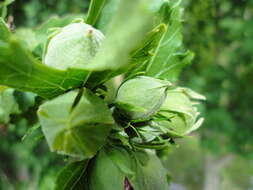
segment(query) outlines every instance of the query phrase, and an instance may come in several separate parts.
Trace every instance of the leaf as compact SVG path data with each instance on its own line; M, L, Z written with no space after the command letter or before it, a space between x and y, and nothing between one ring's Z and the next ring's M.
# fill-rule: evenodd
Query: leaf
M0 42L0 85L5 85L23 91L29 91L35 93L44 98L51 98L61 94L65 92L70 89L78 87L82 85L88 76L88 71L81 70L77 70L69 69L65 71L60 71L47 66L34 59L17 41L12 39L8 43Z
M175 82L177 81L180 73L184 67L190 64L194 57L194 53L191 53L193 52L187 50L186 52L179 52L175 54L170 58L169 59L168 63L170 63L164 69L159 71L154 77L157 78L170 81Z
M145 34L151 29L152 23L151 23L154 13L150 11L148 5L147 7L148 2L140 0L130 0L126 1L121 1L108 30L106 39L103 44L101 50L90 64L87 65L87 69L98 71L92 74L88 81L90 89L106 81L115 76L125 72L126 68L130 66L129 62L130 60L130 52L133 51L144 38ZM131 12L131 14L128 13Z
M5 41L10 37L11 33L7 25L4 21L3 18L0 17L0 41L3 40L1 41Z
M151 31L145 36L145 38L138 48L131 53L131 66L126 74L126 80L135 76L140 75L142 75L146 72L143 72L148 63L152 58L155 54L155 51L160 42L160 41L167 29L167 26L164 24L160 24Z
M143 36L148 30L153 13L145 10L145 3L140 0L137 3L133 0L129 1L122 1L117 15L113 20L108 36L103 48L93 61L82 70L78 70L70 69L63 72L41 64L30 55L17 41L12 39L6 43L0 43L0 84L9 86L20 90L33 92L45 98L51 98L61 94L71 89L79 87L84 84L90 72L94 71L85 85L90 88L94 88L117 75L124 72L129 65L129 54L143 37ZM128 12L124 7L128 7L133 14L129 17ZM44 32L48 25L39 30ZM128 41L127 46L124 42ZM126 20L126 22L122 22L122 20ZM131 29L127 27L131 25Z
M94 26L99 16L100 12L101 12L106 1L107 0L91 0L89 9L88 14L86 21L86 23Z
M57 177L56 182L55 190L72 190L76 188L76 186L84 173L87 167L89 160L85 160L83 161L73 162L66 165L60 172Z
M179 0L176 1L166 2L161 10L161 16L164 17L160 19L164 22L167 22L168 28L167 32L164 35L156 51L156 53L152 60L150 61L146 70L147 75L157 78L172 81L176 81L180 72L184 66L190 63L193 58L193 54L189 51L184 51L182 44L183 37L182 36L183 9L180 4L182 2Z
M88 181L90 189L91 190L124 190L124 181L125 175L122 173L114 162L108 155L105 149L102 149L93 161L91 168L90 166Z
M150 18L152 21L152 16L154 16L154 13L150 11L146 4L148 3L141 0L135 1L137 0L130 0L128 1L121 1L118 10L113 19L109 29L108 30L107 37L105 41L104 46L100 52L95 58L93 62L89 64L87 68L91 68L96 69L99 71L107 69L113 69L122 68L126 65L128 60L129 52L134 49L143 38L144 40L144 35L151 29L150 25L151 23ZM131 12L131 15L128 13ZM150 2L153 0L149 0ZM124 42L128 42L127 44Z
M37 123L38 124L36 124L28 129L24 135L23 136L21 140L23 141L27 139L27 137L31 136L30 135L41 127L41 125Z
M111 146L108 146L104 147L104 149L107 157L109 157L114 163L118 168L120 171L126 175L133 176L135 175L135 171L133 171L132 158L130 154L129 155L129 150L121 147Z
M108 30L108 28L111 28L112 21L115 14L119 11L121 0L107 0L103 9L100 15L100 17L98 21L97 27L101 30L106 34ZM161 7L164 2L164 0L147 0L149 1L142 0L143 5L145 3L145 9L147 10L154 15L155 17L158 11ZM152 20L151 25L153 28L153 22ZM153 18L150 19L153 20L155 19ZM139 2L141 1L139 0L138 0ZM142 9L141 11L143 11Z
M106 0L104 7L101 12L99 18L97 22L97 28L103 32L105 35L107 32L108 28L109 28L111 23L114 16L117 12L120 4L120 0Z
M67 155L83 159L92 158L96 153L104 144L114 123L110 110L107 107L103 100L96 96L86 89L85 89L78 104L73 108L74 103L77 96L77 91L72 91L67 93L47 102L40 106L38 114L42 127L43 132L49 145L51 151L55 151L61 154Z
M162 166L161 162L156 155L149 153L150 154L143 152L137 152L133 154L135 158L136 168L136 176L133 178L130 177L129 180L134 189L135 190L164 190L169 189L168 183L166 177L166 171L164 167Z
M90 168L90 172L88 180L90 184L90 189L93 190L109 189L114 190L124 190L124 183L127 178L134 190L163 190L168 189L168 184L166 180L166 175L165 170L162 165L159 159L154 155L141 151L132 151L128 149L121 147L110 146L106 146L101 150Z

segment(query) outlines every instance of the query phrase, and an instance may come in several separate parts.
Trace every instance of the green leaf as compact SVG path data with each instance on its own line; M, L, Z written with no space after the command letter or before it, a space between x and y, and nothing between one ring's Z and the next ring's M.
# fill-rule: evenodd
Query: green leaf
M131 53L131 66L129 69L128 73L126 73L126 78L128 79L138 75L143 75L146 67L148 63L152 58L155 54L155 51L160 42L160 41L167 29L167 26L164 24L160 24L151 31L145 36L145 38L138 48Z
M101 12L106 1L107 0L91 0L90 6L89 9L87 18L86 23L94 26L100 14L100 12Z
M114 16L117 12L119 7L120 1L121 0L106 0L106 1L105 5L100 14L100 16L97 23L97 28L103 32L105 34L106 34L108 29L110 26L112 20Z
M38 124L36 124L28 129L24 135L23 136L21 140L23 141L27 139L28 137L32 135L32 133L33 133L38 130L41 126L41 125L37 123Z
M7 41L11 34L11 33L6 23L4 22L3 18L0 17L0 42L1 40L3 41Z
M135 153L134 153L136 168L136 175L134 178L130 176L129 180L134 189L135 190L164 190L169 189L169 188L166 176L166 171L164 167L162 166L161 162L156 155L143 152L137 152Z
M86 169L88 164L89 160L85 160L83 161L73 162L66 165L60 172L57 177L56 182L55 190L72 190L76 188L76 186L80 180Z
M72 91L67 93L47 102L40 106L38 114L42 127L43 132L49 145L51 151L55 151L61 154L67 155L84 159L93 157L96 153L104 144L114 123L110 110L107 107L103 100L96 96L86 89L85 89L78 104L74 103L77 96L77 91Z
M11 40L7 43L0 41L0 85L5 85L23 91L29 91L37 94L42 97L47 98L51 98L61 94L65 92L70 89L78 87L82 85L88 76L88 71L68 69L67 71L60 71L47 66L34 59L16 40Z
M162 8L160 12L161 16L162 16L161 21L166 23L168 25L168 29L161 40L160 44L157 48L155 55L151 61L150 61L148 66L146 70L147 75L153 77L172 81L176 81L180 72L185 65L189 64L193 58L193 54L189 51L184 51L182 43L183 38L182 35L183 9L180 4L182 2L179 0L176 1L166 2Z
M156 78L157 78L170 81L175 82L177 81L180 73L184 67L190 64L194 57L194 53L188 50L185 52L179 52L173 55L168 59L167 66L163 69L159 71L159 73L157 69L158 74L157 72L154 76ZM152 73L151 75L153 75Z
M132 161L133 163L132 158L129 152L129 150L121 147L111 146L108 146L104 147L105 152L107 156L108 157L110 158L122 173L126 175L133 176L135 175L135 171L133 169L133 165Z
M124 190L124 183L125 175L121 172L117 166L107 153L105 149L102 149L96 157L93 162L92 165L89 169L90 169L88 181L89 183L90 190Z
M126 1L121 1L118 8L116 13L113 18L107 31L107 35L101 50L90 64L88 64L86 68L97 72L93 73L88 81L91 88L96 86L100 84L121 73L125 72L126 68L130 66L130 52L133 51L144 38L146 33L151 30L152 24L152 17L154 14L147 5L152 0L147 1L139 0L130 0ZM128 13L131 12L131 14Z
M100 15L100 17L98 21L97 27L101 30L106 34L108 30L111 26L114 16L119 10L121 2L121 0L107 0L103 9ZM155 19L156 17L159 9L160 9L164 2L164 0L147 0L149 1L142 0L143 5L145 2L145 9L152 13L153 15L152 20L157 20ZM152 21L151 23L151 27L154 27L154 22L156 25L156 22ZM141 2L139 0L137 1ZM141 11L143 11L142 9Z
M103 189L122 190L124 189L124 183L127 178L134 190L164 190L168 189L168 184L166 178L166 173L159 159L155 155L140 151L135 152L125 148L112 146L107 146L101 150L89 169L90 172L88 180L91 190L99 190Z

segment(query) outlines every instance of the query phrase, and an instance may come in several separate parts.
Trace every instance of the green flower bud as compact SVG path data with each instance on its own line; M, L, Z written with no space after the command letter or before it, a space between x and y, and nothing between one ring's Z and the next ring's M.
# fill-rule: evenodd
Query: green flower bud
M203 118L198 119L199 113L195 106L196 102L192 101L192 99L200 99L204 101L205 97L189 89L185 88L180 88L180 87L175 89L167 91L167 97L156 116L155 116L153 121L151 122L151 126L161 128L172 136L177 137L186 135L195 130L202 124Z
M95 29L91 26L85 23L81 20L78 21L80 22L72 23L62 28L58 28L54 30L53 34L49 37L44 54L44 61L46 65L59 69L64 70L68 68L75 68L80 69L85 68L85 64L86 65L91 62L91 61L99 50L101 46L101 44L104 39L104 35L100 31Z
M171 84L170 82L166 81L159 80L154 78L141 76L142 77L137 77L129 80L123 83L120 87L117 93L116 101L115 101L117 109L124 117L132 121L135 120L147 120L158 111L159 111L160 107L163 103L166 97L166 93L167 89Z
M187 88L177 87L173 87L171 83L167 81L159 80L154 78L141 76L127 81L121 85L117 93L115 104L116 108L114 112L114 116L120 125L125 126L130 126L135 127L135 131L136 135L130 136L135 143L145 143L154 141L163 145L167 144L166 139L169 140L170 138L181 137L188 134L199 127L203 123L203 118L199 118L199 113L195 106L196 102L192 100L204 100L205 97ZM164 143L158 139L165 139ZM123 117L123 119L117 119ZM121 122L127 120L127 122Z

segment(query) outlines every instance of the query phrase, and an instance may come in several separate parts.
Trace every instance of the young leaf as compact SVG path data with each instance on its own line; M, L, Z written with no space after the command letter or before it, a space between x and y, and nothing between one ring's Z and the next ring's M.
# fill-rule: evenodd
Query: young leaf
M160 42L160 44L157 48L155 55L151 61L150 61L148 66L146 70L147 75L153 77L172 81L176 81L178 77L179 72L181 71L184 66L190 63L193 57L193 53L189 52L190 51L183 52L182 39L182 35L183 9L180 4L181 0L170 2L166 2L162 8L161 12L162 20L163 22L167 22L168 26L168 30L164 35Z
M56 181L56 185L54 189L57 190L73 190L76 186L84 173L87 167L89 160L85 160L83 161L79 161L70 163L63 168L58 175Z
M131 66L126 74L126 80L135 76L144 74L145 66L146 68L147 64L152 58L155 54L155 51L160 42L160 41L167 29L167 26L164 24L160 24L151 31L145 36L145 38L138 48L131 53Z
M38 114L42 127L42 129L51 150L62 154L84 159L93 157L96 153L104 144L114 122L110 111L105 104L102 99L93 94L89 91L86 88L78 104L73 108L74 101L77 95L77 91L72 91L60 96L41 105L39 109Z
M86 23L94 26L99 16L100 12L101 12L106 1L107 0L91 0L89 9L87 18Z
M44 98L51 98L61 94L70 89L81 86L85 80L88 76L88 72L81 70L74 70L60 71L47 66L34 59L16 40L11 40L7 43L0 41L0 85L5 85L23 91L28 91L33 92Z

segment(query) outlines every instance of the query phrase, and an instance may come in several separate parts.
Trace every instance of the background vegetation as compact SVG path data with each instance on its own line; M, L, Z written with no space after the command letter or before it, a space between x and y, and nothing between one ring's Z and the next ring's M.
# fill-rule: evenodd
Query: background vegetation
M183 188L191 190L205 189L240 190L248 190L253 189L253 119L252 115L253 91L251 87L253 83L253 58L252 54L253 42L253 0L248 0L183 0L186 10L185 19L185 45L195 53L194 63L186 69L180 82L204 94L207 98L206 104L201 107L205 115L206 121L197 134L179 143L179 147L173 150L166 161L164 162L171 174L173 187L178 188L179 183ZM49 152L46 143L41 137L41 133L32 118L36 118L31 115L38 104L40 100L29 93L22 94L15 91L6 91L12 98L1 93L0 100L0 121L9 124L0 126L0 189L34 189L39 185L41 189L49 189L54 180L54 174L63 165L64 159L60 164L56 154ZM16 28L20 26L34 27L54 15L79 14L85 13L88 7L89 1L81 0L70 1L66 0L16 0L9 8L9 15L13 15ZM8 102L8 109L11 117L3 113L3 108L1 102ZM23 138L28 129L28 134ZM6 110L6 103L4 109Z

